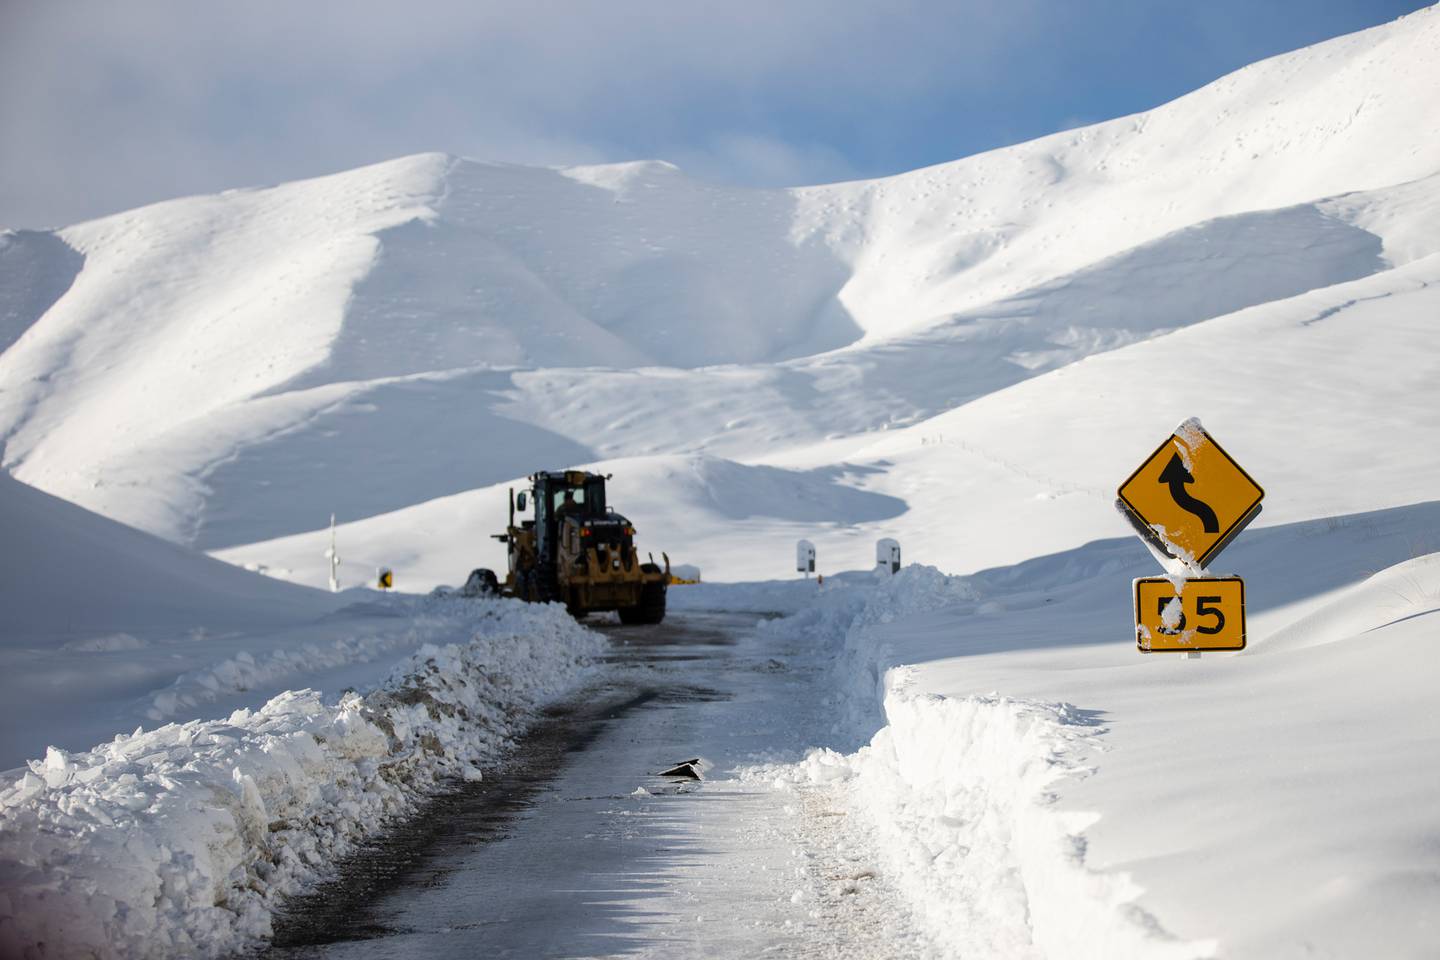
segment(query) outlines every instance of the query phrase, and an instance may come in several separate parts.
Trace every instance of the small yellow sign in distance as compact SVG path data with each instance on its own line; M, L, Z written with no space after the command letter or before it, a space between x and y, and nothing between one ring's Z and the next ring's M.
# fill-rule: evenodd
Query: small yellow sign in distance
M377 585L379 589L386 590L393 588L393 572L388 569L384 569L379 572L377 580Z
M1239 577L1211 578L1191 578L1181 581L1179 591L1172 580L1162 577L1138 579L1134 581L1134 594L1137 646L1141 652L1191 652L1244 650L1246 643L1244 584Z
M1178 428L1118 489L1120 503L1142 536L1167 554L1203 570L1259 511L1264 491L1214 440L1196 420L1189 420Z

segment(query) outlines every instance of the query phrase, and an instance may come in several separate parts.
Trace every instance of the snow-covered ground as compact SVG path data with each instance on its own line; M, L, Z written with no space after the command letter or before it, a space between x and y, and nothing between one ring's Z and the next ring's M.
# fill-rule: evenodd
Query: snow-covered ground
M530 607L515 601L385 595L360 589L333 595L250 573L130 528L0 475L0 517L8 548L0 562L0 656L0 927L0 956L218 956L268 934L276 905L331 870L331 863L414 805L444 777L473 777L504 755L541 706L578 684L602 643L557 606Z
M0 860L6 883L0 903L0 948L9 956L29 955L43 943L39 956L221 956L271 933L272 913L282 898L329 874L333 862L397 817L413 812L419 799L446 777L475 779L505 751L541 704L570 688L601 643L556 606L527 608L516 601L432 600L467 640L443 646L425 645L371 692L328 699L315 690L293 690L219 720L193 720L121 736L88 751L71 753L55 748L0 793Z
M1137 538L1114 539L968 577L947 577L928 567L911 567L874 585L829 581L798 614L772 628L843 646L836 684L850 690L836 749L819 749L802 764L765 770L792 784L827 786L868 817L886 868L937 936L960 956L1169 957L1432 956L1440 913L1440 859L1431 841L1440 822L1433 799L1440 790L1440 718L1430 706L1438 673L1430 656L1440 614L1439 504L1429 504L1252 531L1232 546L1223 563L1246 576L1250 641L1245 653L1184 660L1135 652L1129 579L1158 572ZM881 727L866 746L848 755L844 734ZM743 607L754 588L715 586L707 604L732 589Z
M503 708L516 719L574 679L590 639L550 615L351 590L326 594L328 515L338 513L342 583L360 588L382 564L415 593L498 566L507 489L530 470L587 464L614 473L611 501L637 523L641 548L701 567L708 584L672 590L672 608L790 613L768 628L837 656L834 730L810 760L756 767L755 782L824 796L865 816L889 877L955 952L1013 956L1426 956L1439 935L1435 665L1440 401L1440 6L1390 24L1256 64L1158 109L884 180L777 191L706 186L663 163L544 170L425 154L315 180L168 202L57 231L0 233L0 509L7 549L0 570L0 768L34 764L0 793L0 944L11 947L51 918L86 912L113 926L72 929L77 943L113 935L141 954L218 949L262 928L275 898L318 872L318 863L271 862L250 833L257 802L273 821L313 815L326 828L294 844L321 857L344 849L432 781L493 749L511 729L413 731L449 739L438 761L400 734L392 698L440 661L524 679ZM1134 651L1128 582L1157 568L1111 508L1115 488L1178 421L1196 415L1267 490L1264 512L1216 567L1247 578L1250 648L1184 662ZM815 541L822 573L867 567L880 536L899 538L912 569L878 583L865 573L789 581L796 538ZM416 756L404 787L363 774ZM216 847L199 846L190 824L220 831ZM190 926L205 940L158 945ZM530 661L502 638L531 637Z
M4 696L0 698L0 771L43 755L48 745L81 750L116 733L197 716L221 716L287 690L315 686L330 693L375 682L388 673L394 662L426 644L467 640L469 623L436 613L413 597L358 590L335 594L299 587L244 571L96 515L0 475L0 514L8 547L0 562L0 602L6 621L0 644L5 660Z

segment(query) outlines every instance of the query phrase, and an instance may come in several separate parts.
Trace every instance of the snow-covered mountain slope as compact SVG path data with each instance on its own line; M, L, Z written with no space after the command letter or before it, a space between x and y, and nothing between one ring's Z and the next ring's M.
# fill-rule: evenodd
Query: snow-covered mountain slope
M429 606L423 599L379 596L368 592L324 593L260 576L114 522L0 475L0 525L5 545L0 566L0 773L43 754L49 744L68 750L85 749L118 733L196 717L219 717L282 692L309 687L332 696L345 689L371 686L426 643L464 643L488 613Z
M7 683L0 699L0 770L55 743L80 747L144 717L143 708L116 715L121 706L206 661L231 657L238 633L275 631L317 621L343 605L334 596L261 577L127 527L0 475L0 523L6 548L0 555L0 647L8 677L25 677L24 687ZM225 652L215 658L217 641Z
M186 631L195 627L226 628L237 624L262 625L320 616L337 606L331 596L252 574L94 514L0 474L0 526L5 530L5 550L0 553L0 606L4 611L5 629L0 644L6 650L28 645L91 641L97 633L127 631L139 634Z
M899 536L907 558L959 572L1012 563L1127 530L1111 506L1118 485L1177 423L1196 413L1269 492L1260 525L1344 515L1434 499L1440 452L1413 439L1440 430L1440 350L1435 349L1436 317L1440 317L1440 256L1382 274L1255 308L1085 360L995 393L859 448L847 439L793 452L764 467L702 457L645 457L601 462L597 468L614 472L612 500L637 524L641 545L727 579L783 577L792 569L794 539L806 536L817 544L822 571L868 566L878 537ZM412 571L423 582L455 582L474 566L504 567L503 547L485 538L504 522L505 483L342 526L339 535L358 578L380 563ZM329 536L322 531L218 552L226 560L281 568L301 582L322 583L327 571L315 561ZM765 414L738 397L731 409Z
M664 163L542 170L423 155L307 182L167 202L49 234L8 234L0 245L1 335L15 340L0 356L0 425L4 466L27 482L158 534L213 550L318 529L333 510L346 519L376 516L566 463L699 453L740 462L828 467L872 441L876 431L916 423L1075 361L1250 308L1343 283L1385 278L1440 249L1435 177L1440 171L1440 12L1434 10L1254 65L1157 110L884 180L775 192L699 185ZM499 516L477 529L450 532L475 544ZM894 475L891 495L925 480ZM721 566L713 574L739 577L753 570Z

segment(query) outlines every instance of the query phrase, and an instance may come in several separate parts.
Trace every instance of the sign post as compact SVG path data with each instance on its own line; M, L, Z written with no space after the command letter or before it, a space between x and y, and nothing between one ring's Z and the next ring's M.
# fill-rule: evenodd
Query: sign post
M1242 651L1246 645L1244 583L1237 577L1212 577L1207 574L1208 566L1260 512L1264 491L1193 417L1179 426L1119 488L1116 506L1159 559L1172 558L1182 563L1187 575L1143 578L1134 581L1134 613L1137 647L1142 653L1175 652L1197 658L1202 651Z

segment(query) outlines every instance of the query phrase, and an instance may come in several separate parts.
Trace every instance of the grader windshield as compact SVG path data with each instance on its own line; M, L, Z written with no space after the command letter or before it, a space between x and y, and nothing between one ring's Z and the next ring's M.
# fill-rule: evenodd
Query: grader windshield
M604 476L588 475L579 471L570 471L565 474L565 482L552 484L549 493L551 511L558 515L567 502L574 505L563 512L567 515L572 514L584 518L602 518L606 513L605 480Z

